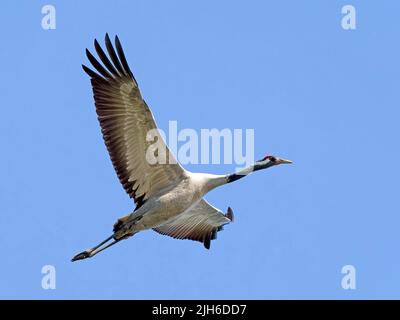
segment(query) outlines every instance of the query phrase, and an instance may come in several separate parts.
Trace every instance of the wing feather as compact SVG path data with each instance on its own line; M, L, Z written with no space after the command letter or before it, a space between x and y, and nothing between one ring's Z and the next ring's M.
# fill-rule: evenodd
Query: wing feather
M211 241L215 239L218 231L222 230L222 226L223 226L233 221L233 213L231 208L228 208L227 214L224 214L219 210L209 204L206 200L202 199L198 204L188 211L183 213L170 222L166 224L153 229L155 231L163 235L167 235L177 239L187 239L202 242L207 249L209 249Z
M95 71L82 64L84 71L90 76L98 119L100 123L103 138L118 177L125 190L134 200L138 208L151 196L163 189L185 178L185 171L178 163L162 139L161 135L157 135L159 147L166 152L166 163L160 163L150 164L146 159L146 152L154 142L146 140L149 130L158 130L152 114L148 106L142 97L135 79L130 69L118 37L115 40L117 51L116 53L107 33L105 41L109 59L97 41L95 39L95 48L98 55L105 68L100 63L87 49L86 54Z

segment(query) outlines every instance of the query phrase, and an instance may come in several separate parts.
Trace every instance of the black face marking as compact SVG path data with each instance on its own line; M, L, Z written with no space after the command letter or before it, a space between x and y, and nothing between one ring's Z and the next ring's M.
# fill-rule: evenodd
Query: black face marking
M268 168L278 164L277 159L276 157L269 156L258 162L254 165L254 171L256 171Z

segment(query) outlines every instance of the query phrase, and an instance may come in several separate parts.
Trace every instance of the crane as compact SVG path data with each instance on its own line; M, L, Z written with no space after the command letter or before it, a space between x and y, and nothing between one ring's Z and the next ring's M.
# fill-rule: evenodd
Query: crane
M151 229L161 234L178 239L188 239L201 242L207 250L212 240L216 239L217 233L227 224L234 220L233 210L229 206L225 214L203 199L207 193L220 186L234 182L254 172L282 164L290 164L292 161L269 155L240 171L226 175L218 175L189 172L182 167L160 137L158 142L165 151L166 163L149 163L146 153L150 143L145 137L148 132L157 128L152 112L142 97L136 80L129 67L118 36L115 37L115 49L107 33L104 41L108 57L96 39L94 43L95 50L103 65L86 49L86 55L96 72L82 64L83 70L89 75L92 87L96 110L102 134L114 168L123 187L136 204L134 211L118 219L113 228L113 234L93 248L84 251L74 256L71 261L81 260L92 257L122 240L128 238L141 231Z

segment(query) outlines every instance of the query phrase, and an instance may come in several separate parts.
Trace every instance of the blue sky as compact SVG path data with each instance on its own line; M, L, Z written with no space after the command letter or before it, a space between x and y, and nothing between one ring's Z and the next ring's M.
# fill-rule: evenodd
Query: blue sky
M0 237L2 261L0 265L0 298L67 299L109 298L114 299L182 299L203 298L216 299L323 298L400 298L399 218L398 187L400 88L399 1L293 1L50 1L56 7L57 29L45 31L41 27L43 1L2 1L0 5L2 121L0 128L1 155L0 160ZM208 252L198 242L174 240L147 230L88 261L70 263L71 256L109 236L114 221L135 207L118 182L102 140L94 109L90 84L80 65L87 62L83 49L92 48L95 36L103 43L104 33L119 34L129 63L139 83L144 97L152 108L160 128L167 129L169 120L177 120L180 128L253 128L255 132L255 157L273 154L294 160L295 165L272 168L210 193L207 198L213 205L224 210L231 205L237 220L225 228ZM357 9L357 30L346 31L341 28L341 7L348 3ZM357 290L343 290L341 268L349 264L356 268ZM45 264L56 267L56 290L43 290L41 269ZM188 165L189 170L228 174L235 165Z

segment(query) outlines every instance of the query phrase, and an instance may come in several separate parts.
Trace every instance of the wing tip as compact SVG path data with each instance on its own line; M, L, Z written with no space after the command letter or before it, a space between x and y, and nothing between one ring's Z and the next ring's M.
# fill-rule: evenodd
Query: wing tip
M85 65L83 63L81 66L85 73L88 74L91 79L94 79L99 77L95 72Z
M208 250L210 249L211 241L211 235L208 235L204 240L203 245L204 243L204 247Z

